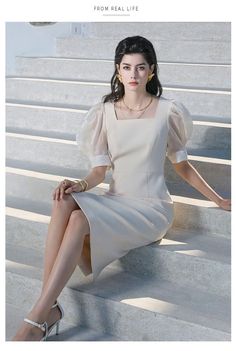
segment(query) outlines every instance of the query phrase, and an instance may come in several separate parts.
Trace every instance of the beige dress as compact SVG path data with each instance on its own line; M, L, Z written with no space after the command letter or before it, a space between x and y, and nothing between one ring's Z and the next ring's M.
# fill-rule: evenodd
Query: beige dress
M150 118L150 109L148 118L144 114L141 118L118 119L114 102L99 102L90 109L86 115L80 132L77 136L79 151L86 154L89 158L92 167L107 165L111 171L112 177L109 185L109 189L100 195L89 192L71 193L73 197L83 211L87 218L90 226L90 241L92 273L94 281L103 269L113 261L125 255L132 249L146 245L161 239L172 225L174 213L172 200L164 179L164 164L166 155L172 163L177 163L187 159L186 143L192 132L193 125L191 117L187 109L179 102L161 97Z

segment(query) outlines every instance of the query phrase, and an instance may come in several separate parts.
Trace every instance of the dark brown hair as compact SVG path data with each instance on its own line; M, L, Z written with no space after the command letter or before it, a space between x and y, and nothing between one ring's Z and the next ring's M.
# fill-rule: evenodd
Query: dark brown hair
M116 65L117 63L120 67L120 64L124 55L127 54L139 53L143 55L144 59L148 62L150 68L153 63L154 65L153 76L151 80L146 84L146 90L151 94L160 97L162 94L162 87L158 77L159 69L156 56L155 50L151 42L145 38L140 36L131 36L133 37L128 37L119 42L116 48L115 53L115 61L114 59L115 70L111 79L111 93L107 94L102 97L104 103L108 101L112 101L113 102L117 101L124 96L124 87L123 85L116 76L118 73Z

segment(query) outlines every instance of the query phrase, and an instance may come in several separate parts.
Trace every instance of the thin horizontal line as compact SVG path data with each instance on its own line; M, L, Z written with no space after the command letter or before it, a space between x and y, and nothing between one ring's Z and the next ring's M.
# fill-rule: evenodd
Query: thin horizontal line
M66 144L77 145L76 141L73 141L62 139L51 138L47 137L35 136L24 134L12 133L8 133L7 131L6 136L17 138L33 140L46 142L50 142L57 143Z
M193 124L195 125L204 126L208 126L220 128L224 128L231 129L231 124L229 123L212 122L208 121L197 121L193 120Z
M108 86L111 84L109 83L96 81L96 82L76 80L62 79L50 78L32 77L22 77L10 76L9 75L8 80L12 80L31 81L38 81L56 83L71 84L71 83L79 85L95 85Z
M218 90L199 89L197 88L189 88L165 87L163 85L163 89L166 90L177 91L194 92L200 93L215 94L227 95L231 95L231 93L230 91Z
M7 101L6 106L13 107L17 107L15 106L22 108L29 108L36 109L41 108L47 110L58 110L68 112L76 112L74 111L81 113L86 113L87 111L87 110L71 108L60 107L54 106L49 106L33 104L17 103L12 102L8 102Z
M130 16L130 14L102 14L102 16Z
M191 66L195 66L212 67L231 67L231 64L221 64L205 63L196 63L180 62L163 62L159 61L158 64L165 65L180 65Z
M218 158L215 158L203 156L199 156L188 154L189 161L190 160L194 160L200 162L205 162L215 164L229 165L230 167L231 163L231 160L222 159Z

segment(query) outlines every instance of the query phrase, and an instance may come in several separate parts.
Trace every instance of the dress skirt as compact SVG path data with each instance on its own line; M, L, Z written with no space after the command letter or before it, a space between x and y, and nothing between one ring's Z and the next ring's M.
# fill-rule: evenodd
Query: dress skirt
M78 193L74 192L71 195L84 213L88 221L90 229L90 252L93 280L95 280L103 269L109 264L115 260L127 254L132 249L147 245L153 242L160 240L166 233L167 229L171 226L172 222L170 215L170 211L166 211L161 204L157 207L157 204L153 205L144 200L133 198L128 196L124 196L105 194L99 195L87 192L82 192Z

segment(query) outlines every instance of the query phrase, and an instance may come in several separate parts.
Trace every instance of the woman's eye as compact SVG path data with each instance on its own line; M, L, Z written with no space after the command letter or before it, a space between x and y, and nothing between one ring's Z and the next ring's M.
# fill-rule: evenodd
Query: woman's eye
M138 67L139 69L144 70L146 68L144 67ZM123 69L129 68L128 69L130 68L128 66L124 66Z

